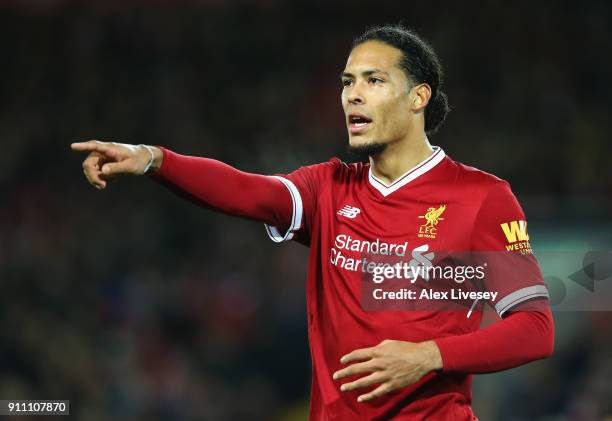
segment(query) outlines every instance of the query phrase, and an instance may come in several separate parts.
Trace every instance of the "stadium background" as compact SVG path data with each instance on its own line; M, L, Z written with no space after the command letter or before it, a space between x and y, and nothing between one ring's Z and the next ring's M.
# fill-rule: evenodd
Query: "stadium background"
M127 178L100 193L87 184L79 167L83 156L69 152L71 141L93 139L164 145L181 153L214 157L248 171L278 173L345 154L346 134L341 111L339 78L351 40L368 25L402 21L425 36L437 50L446 68L446 88L453 110L445 126L431 140L456 159L509 179L527 214L535 251L557 247L566 250L610 249L612 199L610 130L612 9L608 2L383 2L284 2L279 0L139 1L132 0L66 1L0 0L0 283L0 398L70 399L74 420L298 420L306 419L310 371L305 319L304 284L307 250L296 244L272 245L260 224L228 217L185 203L153 181ZM612 365L611 312L556 313L557 345L554 357L513 371L475 377L474 406L482 420L596 420L612 415Z

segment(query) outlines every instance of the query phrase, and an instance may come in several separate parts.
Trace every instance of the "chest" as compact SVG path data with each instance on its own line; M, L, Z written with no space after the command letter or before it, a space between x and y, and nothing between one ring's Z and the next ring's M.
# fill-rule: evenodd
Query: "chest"
M328 241L334 243L343 242L343 248L349 251L358 251L360 246L357 241L382 242L390 245L405 246L409 249L426 246L430 250L465 250L469 245L478 208L477 204L467 194L434 186L419 186L414 188L408 188L383 197L365 188L355 189L337 189L330 193L325 205L320 208L322 221L327 221Z

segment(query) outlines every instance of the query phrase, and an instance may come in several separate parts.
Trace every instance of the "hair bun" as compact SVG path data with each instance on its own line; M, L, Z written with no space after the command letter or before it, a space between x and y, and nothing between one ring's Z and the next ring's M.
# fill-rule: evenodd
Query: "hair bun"
M448 103L448 99L445 93L438 89L434 97L430 101L426 108L425 115L425 131L428 135L435 133L445 120L450 110Z

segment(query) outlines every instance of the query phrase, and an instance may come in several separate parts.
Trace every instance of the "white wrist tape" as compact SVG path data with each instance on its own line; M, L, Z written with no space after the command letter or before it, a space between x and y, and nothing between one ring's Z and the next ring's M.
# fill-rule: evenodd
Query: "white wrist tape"
M148 172L152 165L154 161L155 157L153 149L149 145L141 144L139 146L143 147L146 149L147 149L151 156L150 155L150 159L145 167L143 175L144 174L146 174Z

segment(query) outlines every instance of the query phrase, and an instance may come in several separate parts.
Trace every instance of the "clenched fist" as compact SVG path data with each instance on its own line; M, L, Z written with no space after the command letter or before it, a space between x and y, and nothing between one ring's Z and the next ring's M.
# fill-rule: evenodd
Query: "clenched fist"
M83 162L83 167L84 173L88 181L95 187L99 189L105 188L109 180L120 174L141 175L149 171L156 171L160 167L163 156L162 151L158 148L145 145L138 145L124 144L112 142L104 142L93 140L91 141L75 143L71 144L72 150L89 152L89 154Z

